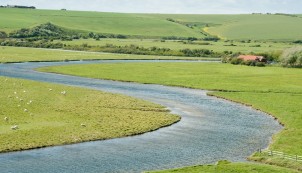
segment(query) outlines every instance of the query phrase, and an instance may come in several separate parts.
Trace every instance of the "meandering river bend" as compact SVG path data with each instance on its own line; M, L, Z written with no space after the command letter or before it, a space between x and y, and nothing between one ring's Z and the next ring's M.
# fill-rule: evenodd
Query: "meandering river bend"
M259 111L231 102L207 96L206 91L157 85L149 85L102 80L92 79L63 75L37 72L32 69L45 66L76 64L99 63L134 62L142 62L140 61L77 61L75 62L54 62L32 63L0 64L0 76L12 77L88 88L126 95L146 100L166 106L171 112L182 116L182 120L178 123L168 127L152 132L137 136L101 141L54 147L18 152L0 154L0 173L59 173L63 172L68 173L81 172L85 173L106 172L140 172L148 170L155 170L173 168L201 164L213 163L219 160L226 159L232 161L246 161L246 158L258 149L267 147L273 135L283 128L271 117ZM143 61L146 62L158 62L156 61Z

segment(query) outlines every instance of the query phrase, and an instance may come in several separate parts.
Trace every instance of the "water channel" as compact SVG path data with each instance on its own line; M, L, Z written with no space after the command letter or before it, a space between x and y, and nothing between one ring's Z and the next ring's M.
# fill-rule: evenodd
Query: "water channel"
M102 141L90 142L18 152L0 154L0 173L42 173L81 172L85 173L106 172L140 172L150 170L159 170L199 164L215 163L216 161L226 159L232 161L246 161L247 157L260 148L266 148L270 142L272 135L281 130L282 126L271 117L259 111L228 101L207 96L206 91L157 85L150 85L93 79L64 75L35 72L34 68L57 65L100 63L112 63L123 62L128 63L141 61L76 61L72 62L52 62L0 64L0 76L4 76L81 87L122 94L142 99L163 105L176 114L182 116L182 120L177 124L152 132L136 136ZM142 61L144 62L167 62L165 61Z

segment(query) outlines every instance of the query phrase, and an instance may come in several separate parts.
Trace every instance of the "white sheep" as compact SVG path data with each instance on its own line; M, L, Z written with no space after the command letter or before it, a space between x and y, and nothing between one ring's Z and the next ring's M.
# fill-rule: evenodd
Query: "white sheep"
M28 112L28 110L26 109L24 109L24 112Z
M85 126L87 125L82 123L81 126L83 127L87 127Z
M54 89L49 89L49 91L52 91Z
M12 130L16 130L19 129L18 125L15 125L11 127Z
M7 117L5 117L4 120L7 121L10 119Z
M66 95L67 92L66 91L62 91L61 94Z
M32 100L31 100L27 103L28 105L32 103Z
M17 93L15 90L14 94L16 95Z

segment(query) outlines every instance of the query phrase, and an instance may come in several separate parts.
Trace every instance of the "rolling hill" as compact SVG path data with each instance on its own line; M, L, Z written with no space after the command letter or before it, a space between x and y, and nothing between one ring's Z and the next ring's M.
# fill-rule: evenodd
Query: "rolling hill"
M223 15L211 15L157 14L133 14L113 13L95 12L73 11L49 10L15 9L0 8L0 31L10 32L22 28L30 28L45 23L50 22L56 25L69 29L78 30L84 32L92 32L110 34L120 34L132 36L136 36L142 38L157 38L170 36L203 38L208 35L214 35L224 39L239 40L275 40L279 41L296 40L302 39L302 15L281 15L267 14ZM166 19L171 19L170 21Z

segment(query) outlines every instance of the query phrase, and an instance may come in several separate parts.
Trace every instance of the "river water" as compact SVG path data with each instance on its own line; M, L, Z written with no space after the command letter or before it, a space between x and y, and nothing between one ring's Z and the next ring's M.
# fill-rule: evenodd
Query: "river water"
M43 73L34 71L33 68L56 65L81 64L95 63L140 62L142 61L76 61L74 62L54 62L32 63L0 64L0 76L12 77L81 87L122 94L154 102L167 107L171 112L182 116L182 120L178 123L168 127L152 132L137 136L101 141L54 147L18 152L0 154L0 172L3 173L68 173L81 172L85 173L106 172L140 172L150 170L159 170L199 164L204 164L213 163L219 160L226 159L232 161L245 161L247 157L260 148L266 148L271 140L272 135L283 129L281 125L271 117L259 111L228 101L207 96L206 91L156 85L149 85L92 79L64 75ZM165 61L143 61L146 62L167 62Z

